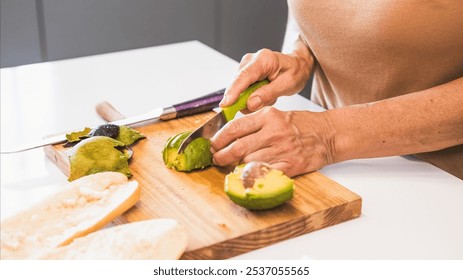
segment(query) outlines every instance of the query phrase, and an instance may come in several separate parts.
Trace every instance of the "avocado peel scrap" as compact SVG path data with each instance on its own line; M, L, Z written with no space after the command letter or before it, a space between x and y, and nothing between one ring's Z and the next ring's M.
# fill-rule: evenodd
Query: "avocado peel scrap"
M136 130L131 128L127 126L120 126L120 129L119 134L115 139L123 143L127 146L129 146L133 144L139 140L147 137L145 136Z
M121 142L128 146L132 145L139 140L146 138L143 134L134 129L127 126L119 126L112 124L103 124L93 129L86 127L82 130L73 132L65 135L68 142L64 146L72 146L84 139L96 136L106 136L112 138ZM116 134L109 134L104 131L108 131L108 127L112 127L117 128ZM106 129L100 129L104 127Z
M105 124L92 129L86 127L84 130L70 133L66 135L68 141L64 147L75 146L68 151L68 155L70 164L70 174L68 180L72 181L80 177L100 172L109 171L119 172L125 174L129 179L132 175L129 168L129 161L134 153L129 147L139 140L146 138L143 134L127 126L119 126L111 124Z
M73 132L66 134L66 138L69 144L70 143L75 143L81 141L81 140L89 137L89 133L93 130L91 128L87 127L86 126L83 130L79 131Z
M69 153L70 171L69 182L84 176L100 172L111 171L123 173L130 178L132 175L129 168L129 163L130 153L122 142L116 140L105 136L96 136L81 141L81 142L72 148Z

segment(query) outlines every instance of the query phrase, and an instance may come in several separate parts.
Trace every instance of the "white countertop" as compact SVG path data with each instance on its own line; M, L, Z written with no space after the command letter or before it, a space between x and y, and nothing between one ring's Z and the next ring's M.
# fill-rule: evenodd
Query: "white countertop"
M77 129L103 122L94 110L96 103L107 100L126 116L146 112L153 108L166 106L208 93L226 86L236 72L239 63L196 41L39 64L1 69L1 147L28 142L47 134ZM357 219L317 231L239 256L233 259L463 259L463 181L431 165L414 159L402 157L354 160L326 167L321 172L363 197L362 215ZM21 153L1 156L1 220L9 216L57 190L67 183L67 178L46 157L42 148ZM321 110L317 106L298 95L283 98L275 105L282 110L296 109Z

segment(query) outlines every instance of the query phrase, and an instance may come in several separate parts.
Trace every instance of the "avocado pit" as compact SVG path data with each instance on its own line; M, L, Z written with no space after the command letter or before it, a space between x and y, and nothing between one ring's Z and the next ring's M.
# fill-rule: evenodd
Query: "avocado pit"
M254 185L256 180L262 178L268 173L270 172L271 168L269 164L262 162L251 162L244 167L242 173L240 177L243 182L243 186L246 188L252 188Z

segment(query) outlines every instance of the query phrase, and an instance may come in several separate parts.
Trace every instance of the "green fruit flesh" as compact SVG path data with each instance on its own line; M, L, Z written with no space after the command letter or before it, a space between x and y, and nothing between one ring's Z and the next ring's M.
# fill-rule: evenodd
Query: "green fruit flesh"
M245 109L247 106L247 101L250 95L256 90L262 86L267 84L270 82L267 80L262 80L251 85L244 91L240 94L239 98L236 100L234 104L228 107L223 108L223 112L227 121L233 120L238 111Z
M68 134L66 134L66 138L68 142L78 142L82 140L82 138L86 138L92 130L91 128L85 127L84 130L80 131L72 132Z
M113 171L122 173L131 178L132 175L129 169L128 160L130 156L123 143L105 136L97 136L83 140L70 151L69 159L70 163L70 175L68 179L70 182L83 176L106 171Z
M180 133L169 138L163 150L163 160L167 167L176 169L178 171L191 171L197 169L202 169L212 164L212 155L210 151L211 144L208 139L201 137L193 140L185 149L183 153L179 154L178 150L183 140L192 133L188 131Z
M280 170L272 169L265 175L261 178L256 179L253 186L250 188L245 188L241 176L243 171L244 165L236 167L234 171L226 176L225 181L225 191L228 196L234 203L251 210L259 210L270 209L280 205L293 197L294 190L294 181L288 177Z
M144 135L137 131L127 126L120 126L120 129L118 135L115 139L123 143L127 146L129 146L141 139L146 138Z

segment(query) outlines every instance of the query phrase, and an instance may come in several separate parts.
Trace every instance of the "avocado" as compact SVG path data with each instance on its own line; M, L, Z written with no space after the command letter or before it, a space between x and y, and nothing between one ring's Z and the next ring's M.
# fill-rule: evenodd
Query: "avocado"
M210 151L211 144L209 139L201 137L195 139L187 146L182 154L178 154L178 150L183 140L191 134L188 130L187 132L183 132L170 137L167 141L163 149L163 160L167 167L176 169L178 171L190 171L196 169L202 169L208 166L212 165L212 155ZM233 120L237 112L247 107L247 101L250 95L258 88L269 83L267 79L260 81L253 84L240 94L239 98L231 106L223 108L223 112L227 121Z
M69 154L70 168L70 175L68 179L70 182L86 175L107 171L113 171L123 173L128 177L132 176L128 165L128 161L131 155L131 151L126 148L125 144L109 137L103 136L96 136L83 140L71 149Z
M190 130L170 137L167 141L163 149L163 160L167 167L176 169L178 171L191 171L197 169L202 169L211 165L212 163L212 155L210 151L211 144L209 139L201 137L195 139L185 148L184 153L178 154L178 150L183 140L191 134Z
M245 90L243 91L235 102L235 103L227 107L223 108L223 112L225 117L227 121L231 121L234 118L238 111L245 109L247 106L247 101L249 97L254 91L270 82L266 79L255 83L251 85Z
M285 175L281 170L273 169L267 164L262 162L249 162L251 163L237 166L234 171L226 176L224 189L229 198L235 203L250 210L261 210L270 209L280 205L293 197L295 186L293 180Z

